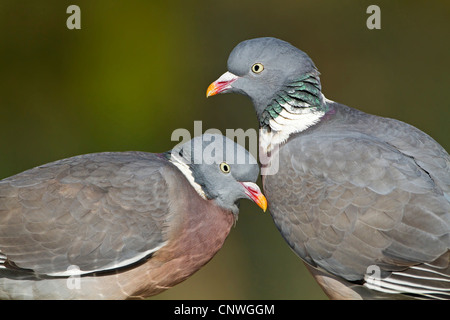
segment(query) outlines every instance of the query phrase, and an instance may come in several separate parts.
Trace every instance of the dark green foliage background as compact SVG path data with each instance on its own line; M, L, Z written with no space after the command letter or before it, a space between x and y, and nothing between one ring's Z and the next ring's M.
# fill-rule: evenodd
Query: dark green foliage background
M323 91L328 98L371 113L399 119L414 125L431 135L446 149L450 151L450 92L449 87L450 59L450 1L433 1L298 0L272 1L259 0L193 1L96 0L74 1L49 0L34 1L2 0L0 4L0 179L38 165L82 153L134 150L161 152L172 148L171 132L179 127L193 131L193 120L203 120L203 129L218 128L224 133L226 128L258 128L251 102L243 96L225 95L205 99L207 85L226 71L226 60L231 49L241 40L261 36L275 36L290 42L308 53L321 71ZM264 214L249 201L243 201L238 222L221 251L210 263L188 280L160 295L155 299L322 299L326 298L300 261L284 242L273 224L269 214ZM68 30L66 9L72 3L81 7L81 30ZM368 30L366 9L372 3L381 7L381 30Z

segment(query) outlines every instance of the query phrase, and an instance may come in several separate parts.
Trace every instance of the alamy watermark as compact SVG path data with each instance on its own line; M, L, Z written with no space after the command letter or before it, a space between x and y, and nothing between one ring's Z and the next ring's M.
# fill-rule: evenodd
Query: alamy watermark
M67 288L71 290L78 289L76 290L81 289L80 269L77 265L71 265L67 268L67 272L72 275L67 278L66 283Z
M77 29L81 29L81 10L79 6L75 5L69 5L66 10L66 13L70 14L66 21L66 25L69 30Z
M381 29L381 10L379 6L375 5L371 5L366 9L366 13L371 15L367 18L366 25L369 30L377 29Z
M66 13L71 15L66 19L66 25L69 30L81 29L81 8L77 5L69 5L66 10ZM366 19L366 25L369 30L381 29L381 8L377 5L369 5L366 10L366 13L371 15Z
M235 142L245 148L254 158L259 160L262 175L272 175L278 173L279 165L278 149L276 146L269 154L259 149L258 142L258 132L252 128L246 130L240 129L226 129L225 135L218 129L212 128L208 129L203 132L202 121L194 121L193 136L189 130L183 128L179 128L174 130L171 136L171 141L176 141L180 142L172 150L178 150L182 145L203 134L215 134L224 135L234 143ZM216 141L205 147L198 148L194 146L192 150L199 150L203 153L192 158L195 164L200 164L204 161L221 162L220 154L221 156L224 150L228 152L233 152L233 146L223 145L223 141ZM237 161L237 164L246 164L248 160L244 155L227 155L227 159L233 159ZM206 137L202 139L208 139ZM230 142L224 142L227 144Z
M370 285L370 286L381 287L381 270L379 266L375 265L371 265L367 267L365 276L364 281L365 279L366 283Z

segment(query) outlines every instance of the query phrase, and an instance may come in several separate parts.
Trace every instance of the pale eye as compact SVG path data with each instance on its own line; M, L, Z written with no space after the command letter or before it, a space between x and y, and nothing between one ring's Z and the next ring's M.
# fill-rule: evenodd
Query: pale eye
M263 71L264 70L264 66L260 63L255 63L252 67L252 69L251 67L252 72L257 73L259 73Z
M222 162L220 165L220 167L221 171L225 173L229 173L231 169L229 165L225 162Z

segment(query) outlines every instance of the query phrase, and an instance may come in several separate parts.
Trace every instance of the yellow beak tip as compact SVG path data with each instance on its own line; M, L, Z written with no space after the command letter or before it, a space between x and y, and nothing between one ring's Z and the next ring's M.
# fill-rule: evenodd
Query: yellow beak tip
M267 199L263 196L261 196L259 200L259 204L263 211L264 212L266 212L267 208Z
M206 98L208 98L208 97L216 94L216 87L215 83L211 83L207 89L206 94Z

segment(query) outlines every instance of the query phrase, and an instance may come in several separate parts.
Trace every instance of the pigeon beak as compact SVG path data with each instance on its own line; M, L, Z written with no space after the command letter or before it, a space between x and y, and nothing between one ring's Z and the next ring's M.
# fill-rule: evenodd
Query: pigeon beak
M265 196L262 193L259 187L255 183L249 182L240 182L243 187L244 187L246 195L260 207L262 208L264 212L266 211L267 207L267 200Z
M209 85L208 89L207 87L206 97L212 96L225 91L231 88L231 84L239 78L239 77L229 72L226 72L215 81Z

